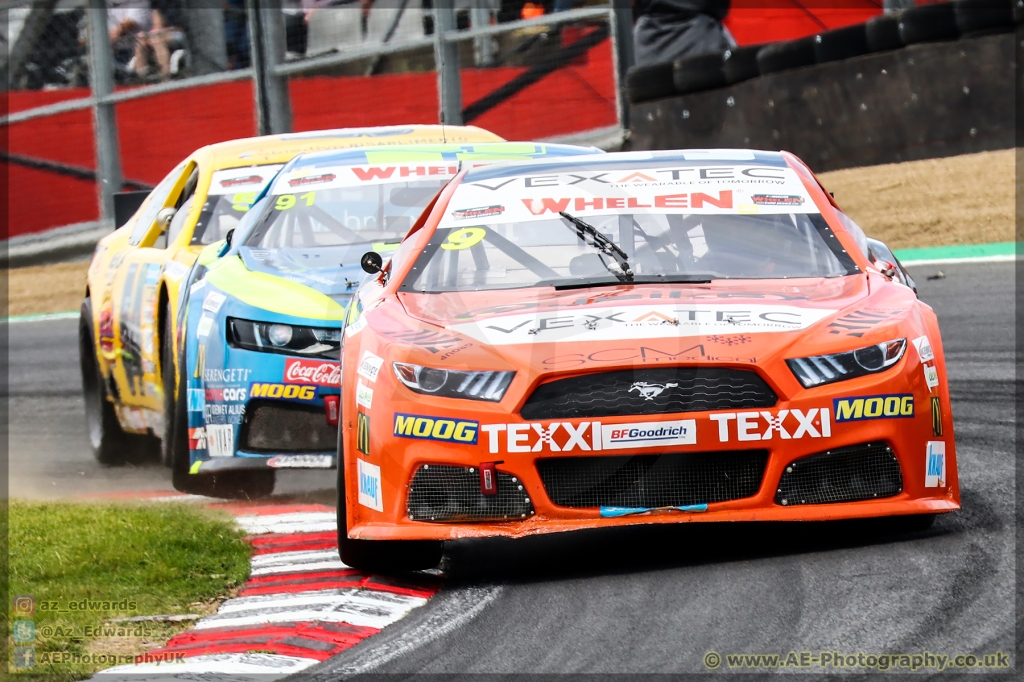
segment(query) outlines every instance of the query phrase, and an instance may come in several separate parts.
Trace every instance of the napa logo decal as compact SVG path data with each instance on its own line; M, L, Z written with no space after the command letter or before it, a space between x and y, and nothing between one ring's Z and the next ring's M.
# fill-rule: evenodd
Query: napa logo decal
M908 418L914 416L914 394L892 394L884 395L849 398L834 398L835 422L842 422L888 418Z
M358 504L379 512L383 511L383 505L381 485L381 474L380 467L369 463L357 458L358 490Z
M399 437L450 442L473 445L477 444L478 434L480 425L477 421L449 419L426 416L395 413L394 428L394 435Z

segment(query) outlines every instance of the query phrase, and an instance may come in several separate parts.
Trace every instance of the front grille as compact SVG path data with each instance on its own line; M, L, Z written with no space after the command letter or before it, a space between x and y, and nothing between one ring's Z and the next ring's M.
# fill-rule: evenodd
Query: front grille
M625 456L546 458L538 461L537 466L547 494L554 504L565 507L617 506L649 508L690 505L734 500L752 496L759 490L769 454L764 450Z
M846 502L895 496L902 491L902 478L899 464L891 449L883 443L872 443L843 448L821 453L797 460L788 466L781 477L775 500L780 505L792 505Z
M497 471L497 495L485 495L481 493L479 473L475 468L431 464L420 467L415 473L411 483L407 509L410 519L418 521L456 521L521 520L534 515L534 509L528 493L520 481L510 474Z
M337 450L337 427L327 424L323 408L271 400L252 400L247 404L239 441L241 450L258 453L320 452Z
M677 367L668 368L628 370L583 375L556 380L540 385L527 400L521 411L522 418L530 420L553 419L594 418L615 416L646 415L748 408L764 408L776 405L777 396L757 373L738 369Z

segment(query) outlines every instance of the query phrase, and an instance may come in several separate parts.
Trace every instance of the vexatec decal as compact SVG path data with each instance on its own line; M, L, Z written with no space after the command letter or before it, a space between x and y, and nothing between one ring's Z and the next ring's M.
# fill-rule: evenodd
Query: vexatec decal
M833 314L835 310L776 305L724 305L648 305L624 307L590 308L586 313L568 310L543 314L532 313L503 316L475 322L460 323L452 326L450 330L492 345L556 342L588 342L726 334L781 332L801 330Z

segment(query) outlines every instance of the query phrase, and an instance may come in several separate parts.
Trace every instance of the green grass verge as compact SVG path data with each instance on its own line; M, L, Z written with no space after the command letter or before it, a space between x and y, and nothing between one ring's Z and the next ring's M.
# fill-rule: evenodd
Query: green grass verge
M214 612L219 601L243 583L249 572L250 548L227 515L196 505L184 503L34 503L11 500L9 510L9 645L12 656L10 671L21 680L45 676L47 680L77 680L164 643L174 633L189 627L190 623L146 622L113 622L117 619L136 616ZM34 614L20 613L18 595L32 596ZM26 647L34 648L34 667L16 667L26 661ZM26 620L34 624L34 641L26 641L29 629Z

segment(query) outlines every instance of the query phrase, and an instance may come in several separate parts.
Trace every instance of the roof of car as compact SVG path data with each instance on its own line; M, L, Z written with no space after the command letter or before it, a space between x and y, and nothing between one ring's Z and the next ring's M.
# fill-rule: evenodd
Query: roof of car
M777 152L742 149L718 149L702 150L679 150L626 152L604 154L582 157L529 160L519 163L506 163L469 170L462 182L471 182L494 178L543 173L549 174L578 172L582 169L597 171L639 169L656 167L732 165L738 163L767 166L782 167L788 165L782 154Z
M462 160L472 160L475 156L488 161L525 161L542 156L571 156L603 153L600 149L593 147L584 147L572 145L528 142L502 142L478 142L406 145L385 147L381 146L304 153L296 157L291 164L292 168L335 166L348 166L416 162L454 162Z
M299 154L313 151L357 147L444 143L501 142L502 138L484 129L474 126L406 125L323 130L239 139L209 145L197 151L196 155L207 155L217 170L242 166L279 163L284 163Z

